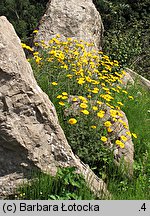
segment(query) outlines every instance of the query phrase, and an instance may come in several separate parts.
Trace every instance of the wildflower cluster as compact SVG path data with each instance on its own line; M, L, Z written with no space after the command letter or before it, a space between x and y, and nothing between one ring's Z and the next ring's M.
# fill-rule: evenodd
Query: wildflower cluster
M33 57L31 60L32 66L36 68L35 76L36 76L40 83L45 82L49 85L45 90L49 92L50 99L52 100L56 107L60 106L60 109L66 110L70 106L73 112L66 116L68 125L73 126L83 124L83 120L87 124L88 128L95 130L95 135L100 141L104 143L110 140L120 148L124 148L126 141L133 135L134 138L138 137L129 131L127 124L123 121L122 116L121 109L124 105L122 100L119 95L123 95L122 99L127 96L130 101L134 99L122 86L122 80L125 72L119 65L118 61L112 60L102 52L95 49L93 44L81 40L79 41L68 37L66 41L61 40L60 35L55 36L57 37L51 39L47 45L42 41L39 43L35 43L35 47L40 47L39 51L33 51ZM113 137L114 123L122 124L122 125L128 132L120 137ZM71 103L78 104L78 113L74 112ZM106 118L107 109L106 104L109 109L109 118ZM70 96L74 96L71 102L69 101ZM31 50L23 45L24 48Z

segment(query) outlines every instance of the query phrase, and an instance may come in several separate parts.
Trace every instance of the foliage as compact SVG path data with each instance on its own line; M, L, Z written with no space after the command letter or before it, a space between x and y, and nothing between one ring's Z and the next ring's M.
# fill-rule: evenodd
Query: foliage
M85 182L82 176L76 173L75 172L75 168L73 167L70 167L66 168L59 168L55 177L47 174L41 173L32 173L32 176L33 180L29 183L24 183L21 187L17 189L16 193L9 197L9 198L13 199L30 200L71 200L97 199L96 198L92 193Z
M25 1L19 0L1 0L0 3L0 16L6 16L10 22L11 22L15 29L18 35L22 40L27 42L32 36L31 34L34 28L35 29L36 28L40 19L44 12L48 0L23 0Z
M150 56L149 39L150 27L149 29L150 18L149 14L150 2L147 0L139 0L135 1L125 0L121 1L113 0L109 1L105 0L93 0L102 17L103 23L104 23L105 33L103 48L106 53L113 58L117 59L123 66L127 66L137 71L138 73L143 75L149 79L150 77L149 68L150 70Z

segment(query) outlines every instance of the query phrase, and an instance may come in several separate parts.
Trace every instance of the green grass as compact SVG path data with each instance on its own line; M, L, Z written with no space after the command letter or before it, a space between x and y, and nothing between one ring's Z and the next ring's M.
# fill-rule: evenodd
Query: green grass
M56 175L57 176L53 176L43 173L32 172L32 179L30 183L22 184L22 186L17 189L16 193L10 196L9 199L40 200L87 200L96 199L96 197L90 190L88 186L85 182L81 174L79 174L75 173L75 168L73 167L69 167L67 168L59 168Z
M135 83L135 85L129 87L128 90L129 93L134 96L134 100L130 101L128 100L124 100L124 106L123 110L126 114L129 124L131 132L133 129L139 138L133 139L135 151L134 154L134 174L132 178L128 179L127 177L121 178L114 178L112 177L109 181L108 187L110 191L111 191L113 195L113 199L123 199L136 200L141 199L150 200L150 93L142 88L139 84Z

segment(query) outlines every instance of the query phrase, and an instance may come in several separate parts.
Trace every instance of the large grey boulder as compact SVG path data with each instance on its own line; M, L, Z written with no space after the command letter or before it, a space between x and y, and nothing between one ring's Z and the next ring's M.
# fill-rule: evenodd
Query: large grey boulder
M58 166L66 167L69 166L73 166L77 167L79 172L83 173L84 177L89 183L92 189L96 192L102 192L107 193L106 186L103 181L96 177L93 172L74 155L59 124L55 108L46 94L39 87L35 79L30 65L26 59L24 52L21 46L20 40L17 36L12 25L8 21L5 17L0 17L0 197L11 193L22 180L29 177L30 170L38 170L47 172L55 175ZM92 182L89 178L89 175L92 176Z
M47 44L51 37L53 37L57 34L60 34L62 38L67 38L69 37L79 39L77 40L82 39L82 40L94 43L97 48L100 48L101 46L103 31L103 24L100 15L97 10L92 0L50 0L47 6L47 9L44 15L40 21L38 29L40 29L35 38L35 41L39 41L44 40Z
M149 91L150 91L150 80L147 79L134 71L128 68L125 69L128 74L134 79L132 80L135 80L146 89Z

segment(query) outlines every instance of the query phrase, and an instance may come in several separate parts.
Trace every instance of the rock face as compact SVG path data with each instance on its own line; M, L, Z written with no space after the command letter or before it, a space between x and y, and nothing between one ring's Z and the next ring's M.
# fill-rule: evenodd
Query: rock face
M150 81L142 76L138 74L132 70L128 68L125 69L128 74L135 80L136 80L146 89L150 91Z
M103 31L103 25L101 19L101 18L92 1L92 0L57 0L50 0L47 6L47 10L46 12L42 18L39 24L39 31L36 36L35 41L39 41L43 40L47 43L53 37L57 34L60 34L62 37L67 38L69 37L78 39L82 39L86 41L94 43L97 48L100 48L101 46Z
M82 172L88 182L88 173L92 173L95 183L89 182L96 191L106 191L106 187L103 181L96 178L91 170L80 162L79 158L76 158L67 142L63 132L59 124L54 106L50 101L48 97L40 88L35 81L31 67L27 61L21 45L20 40L17 36L12 25L7 20L5 17L0 17L0 196L10 194L12 189L15 188L22 178L28 178L28 170L32 170L36 169L48 172L48 173L55 174L58 166L76 166L80 172Z

